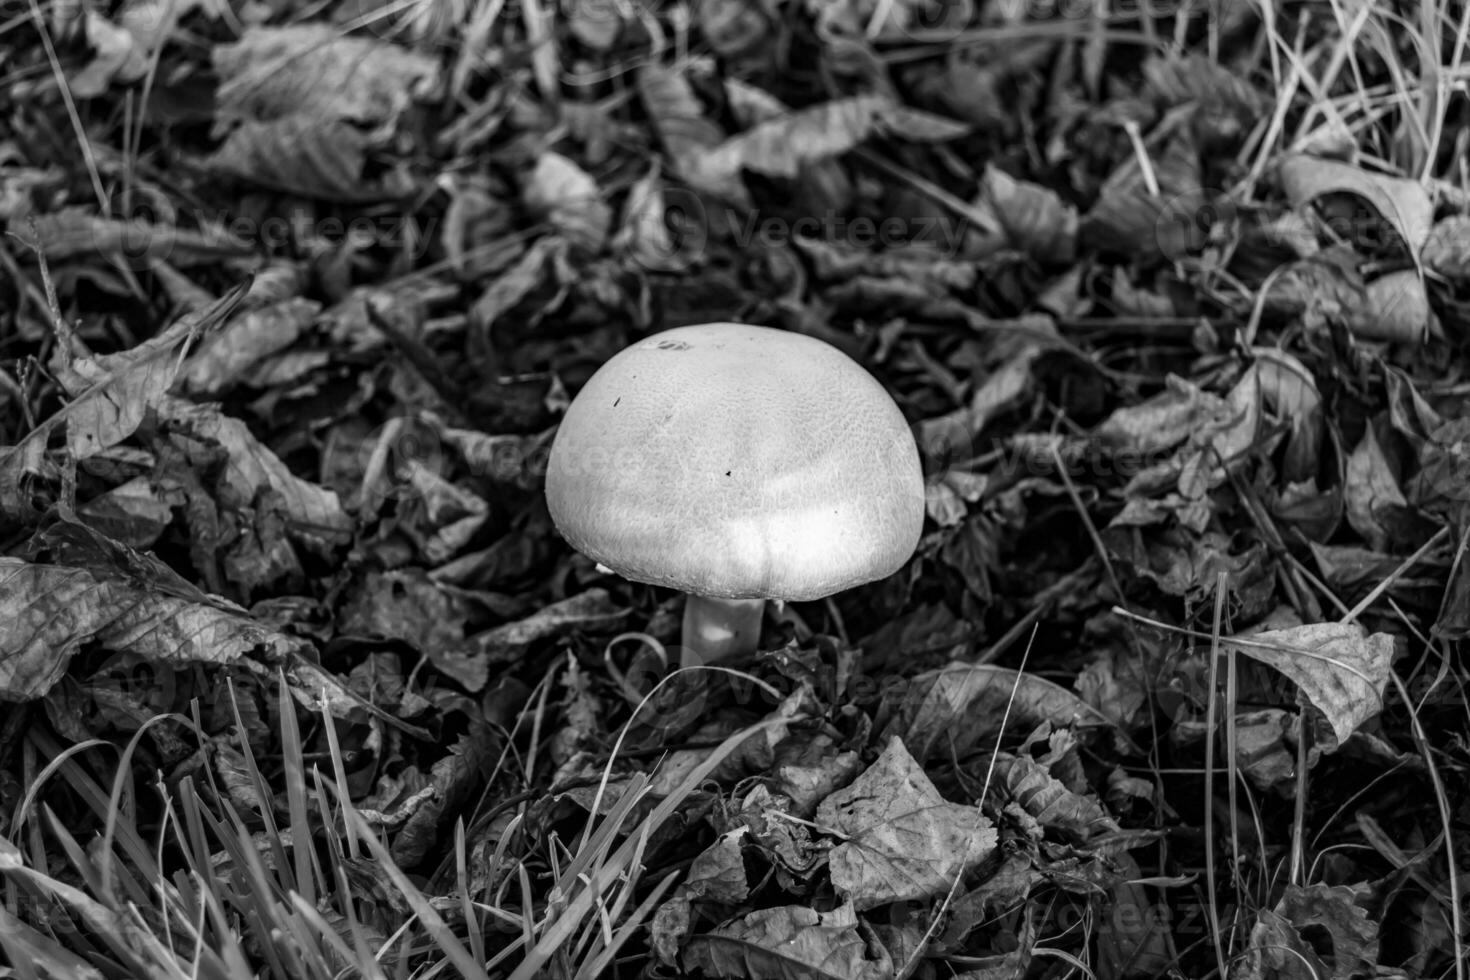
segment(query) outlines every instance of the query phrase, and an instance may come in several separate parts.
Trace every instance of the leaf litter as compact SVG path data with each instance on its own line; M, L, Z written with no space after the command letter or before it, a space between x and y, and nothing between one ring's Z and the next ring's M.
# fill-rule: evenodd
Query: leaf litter
M1183 48L1156 52L1114 22L1000 3L938 12L923 3L694 4L691 19L639 4L528 6L350 3L338 11L133 0L109 10L66 4L0 31L12 132L0 142L0 670L0 799L27 797L32 810L0 813L0 877L27 894L50 895L114 945L111 961L57 932L36 905L4 906L0 959L31 958L55 975L165 975L189 962L188 930L125 915L100 881L164 879L131 832L35 770L72 749L108 744L163 793L131 800L125 826L157 824L168 792L240 817L246 837L205 848L211 895L330 855L362 921L322 903L342 943L383 943L415 915L404 970L469 964L443 938L465 937L490 975L1039 976L1060 962L1097 976L1284 976L1441 975L1457 966L1466 732L1463 643L1470 630L1464 349L1470 262L1459 177L1411 146L1426 128L1407 97L1346 115L1372 88L1403 83L1392 64L1293 57L1294 87L1266 85L1281 50L1333 51L1335 25L1306 15L1290 43L1252 6L1227 3L1207 51L1187 12L1168 15ZM722 674L664 677L680 628L677 596L610 576L556 537L540 492L560 412L602 361L652 330L714 319L770 324L825 338L862 362L895 396L925 455L927 524L919 550L900 573L826 601L772 609L760 654ZM294 977L258 935L211 958ZM340 815L302 816L329 769Z

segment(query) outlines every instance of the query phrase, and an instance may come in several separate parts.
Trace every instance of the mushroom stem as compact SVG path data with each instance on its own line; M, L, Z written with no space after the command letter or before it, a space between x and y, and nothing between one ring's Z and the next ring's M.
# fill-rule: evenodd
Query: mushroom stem
M765 599L725 599L688 594L683 622L681 666L717 663L728 658L755 652L759 643Z

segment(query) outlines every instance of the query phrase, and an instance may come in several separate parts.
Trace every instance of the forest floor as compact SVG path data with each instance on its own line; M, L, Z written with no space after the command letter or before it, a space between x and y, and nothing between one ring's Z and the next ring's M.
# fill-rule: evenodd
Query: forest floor
M0 1L0 761L0 978L919 978L1467 978L1470 794L1465 639L1470 633L1470 156L1466 8L1454 3L988 0L354 0ZM651 332L714 320L773 326L827 341L873 373L910 423L924 465L926 522L916 551L897 573L819 601L769 605L759 653L719 667L677 670L683 595L611 575L557 534L543 494L546 459L565 409L600 364Z

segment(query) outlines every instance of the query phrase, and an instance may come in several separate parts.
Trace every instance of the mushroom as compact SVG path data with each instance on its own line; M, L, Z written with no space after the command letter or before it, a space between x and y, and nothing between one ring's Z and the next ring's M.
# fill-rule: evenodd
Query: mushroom
M924 515L924 485L917 446L900 410L877 380L850 358L826 342L788 331L733 323L714 323L666 330L626 348L607 361L585 384L565 413L549 454L545 487L550 516L565 539L580 552L624 578L686 592L681 665L710 663L756 650L765 600L810 601L892 574L912 555L920 537Z

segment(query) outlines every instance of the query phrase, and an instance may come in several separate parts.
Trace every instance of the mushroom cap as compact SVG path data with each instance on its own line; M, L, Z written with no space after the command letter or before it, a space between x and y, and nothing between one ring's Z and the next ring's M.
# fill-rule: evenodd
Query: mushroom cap
M579 551L631 580L710 597L812 600L892 574L912 555L920 537L924 515L924 484L917 447L901 412L879 382L849 357L825 342L787 331L730 322L669 329L618 352L591 377L568 408L551 448L546 475L547 507L561 534Z

